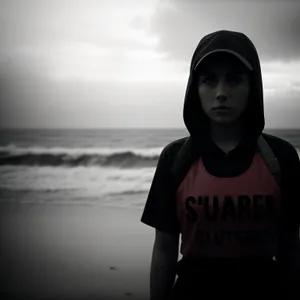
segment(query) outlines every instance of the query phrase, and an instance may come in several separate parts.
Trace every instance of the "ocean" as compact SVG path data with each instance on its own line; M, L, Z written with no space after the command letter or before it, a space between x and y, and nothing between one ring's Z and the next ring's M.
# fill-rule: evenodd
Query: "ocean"
M45 205L98 205L116 207L124 207L141 210L144 206L154 173L158 158L164 146L174 140L188 135L187 129L4 129L0 133L0 201L27 204L31 203ZM265 132L284 138L295 146L300 154L300 130L265 130Z

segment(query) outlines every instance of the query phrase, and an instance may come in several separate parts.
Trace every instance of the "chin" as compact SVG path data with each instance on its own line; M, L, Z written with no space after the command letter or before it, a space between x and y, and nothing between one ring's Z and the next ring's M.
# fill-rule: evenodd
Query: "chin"
M213 123L222 124L228 124L233 123L237 120L230 118L227 117L227 118L223 116L223 117L216 118L215 116L215 118L211 118L211 120Z

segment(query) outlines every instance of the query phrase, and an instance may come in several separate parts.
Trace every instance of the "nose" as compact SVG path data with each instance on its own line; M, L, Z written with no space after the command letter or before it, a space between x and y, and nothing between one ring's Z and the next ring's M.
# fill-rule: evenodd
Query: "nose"
M218 84L216 90L216 96L217 100L225 101L228 97L228 96L226 88L226 84L221 80Z

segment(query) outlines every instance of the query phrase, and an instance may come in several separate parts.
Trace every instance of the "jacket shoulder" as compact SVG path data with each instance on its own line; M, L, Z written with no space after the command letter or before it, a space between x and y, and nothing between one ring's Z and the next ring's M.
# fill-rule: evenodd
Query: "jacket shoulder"
M295 158L296 153L298 157L298 155L297 151L293 144L284 139L267 133L262 133L262 135L265 139L272 149L274 153L278 158L279 159L290 159Z
M171 142L166 145L163 149L161 155L165 157L167 160L169 164L171 164L173 160L174 160L181 149L182 147L188 139L190 137L185 137L178 139Z
M174 183L171 170L176 157L187 138L181 138L167 144L163 149L160 155L158 162L146 201L144 210L141 218L141 222L164 232L177 235L179 232L179 226L176 211L176 206L174 200Z
M289 142L281 138L268 134L264 134L265 139L269 144L278 160L281 168L282 178L282 183L281 190L283 199L282 204L283 228L289 232L292 230L299 233L300 221L300 201L298 189L299 185L300 165L299 155L295 147Z
M291 143L284 139L270 134L262 133L263 136L271 148L275 156L278 160L281 170L283 180L289 182L291 177L298 177L300 172L300 168L299 155L295 147Z

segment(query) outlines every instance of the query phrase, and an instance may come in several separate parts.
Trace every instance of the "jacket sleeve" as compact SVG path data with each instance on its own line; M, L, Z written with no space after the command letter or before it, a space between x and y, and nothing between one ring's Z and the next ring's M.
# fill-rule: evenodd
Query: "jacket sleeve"
M284 180L283 185L284 183L284 201L283 205L286 205L285 209L286 213L286 226L287 230L299 230L300 224L300 195L299 191L300 183L300 163L298 153L294 147L290 147L290 150L286 153L287 157L285 168Z
M179 227L177 218L176 213L176 194L174 186L174 181L172 175L170 171L170 164L168 158L168 151L169 147L167 145L161 153L158 162L151 185L141 219L141 222L145 224L167 233L174 234L179 233Z
M283 216L284 226L281 244L281 252L283 261L282 270L283 282L285 282L286 292L287 299L299 299L300 295L299 289L300 281L300 242L299 238L300 216L300 195L299 191L300 183L300 163L298 153L294 147L290 147L285 154L285 161L283 177L283 189L282 187L283 199L282 203L283 209Z

